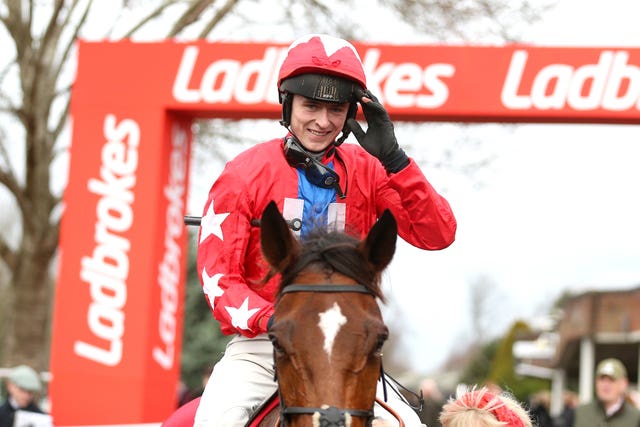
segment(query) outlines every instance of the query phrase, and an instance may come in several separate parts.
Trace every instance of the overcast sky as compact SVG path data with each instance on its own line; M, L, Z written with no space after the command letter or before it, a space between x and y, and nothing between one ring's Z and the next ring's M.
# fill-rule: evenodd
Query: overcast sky
M531 320L548 312L549 307L564 290L580 291L630 288L640 285L640 126L620 125L522 125L518 126L478 125L465 129L443 124L429 129L429 148L421 149L419 144L411 144L410 156L426 160L423 170L435 187L443 192L451 203L459 223L457 241L449 248L439 252L423 252L400 243L393 263L385 277L386 292L393 301L391 309L384 313L390 318L402 312L405 329L392 329L392 334L401 335L414 370L427 374L436 370L454 350L463 349L472 338L469 299L469 289L473 282L482 279L494 284L490 297L491 309L486 318L490 335L503 333L515 319ZM635 0L558 0L558 6L527 37L538 45L640 47L640 2ZM462 176L454 170L431 169L429 165L440 160L431 156L465 138L481 142L482 151L477 157L496 156L492 165L471 178ZM192 182L189 213L198 215L210 184L214 177L198 172L198 182ZM412 136L409 131L399 130L398 139L402 145ZM474 150L460 150L460 156L469 156Z
M407 314L411 330L404 342L409 346L414 369L426 372L436 370L453 349L462 349L472 336L468 293L471 283L482 278L495 284L489 299L493 307L486 317L492 334L503 333L517 319L531 320L546 313L553 302L565 289L577 292L590 290L621 289L640 286L640 126L624 125L523 125L506 128L494 125L479 125L463 131L444 125L441 130L444 138L461 132L483 141L484 154L496 156L496 160L478 176L483 184L478 189L467 179L440 171L423 170L438 189L445 188L459 223L456 243L439 253L425 253L401 244L388 276L388 291ZM640 5L634 1L560 0L558 7L530 34L536 45L593 46L640 46L640 28L635 20L640 14Z
M429 125L424 144L417 143L412 127L397 126L398 140L416 160L424 160L423 170L428 178L450 201L459 224L456 242L448 249L438 252L421 251L401 242L394 260L385 277L386 294L394 301L385 311L394 334L401 335L413 370L427 374L436 371L453 351L463 349L473 337L471 328L469 292L472 283L482 280L493 285L487 302L490 308L485 317L487 333L494 336L504 333L514 320L521 319L531 322L547 313L552 304L564 290L579 292L596 289L623 289L640 285L640 153L639 126L619 125L529 125L503 126L494 124L476 125L464 129L452 124ZM558 6L526 37L538 46L640 46L639 5L632 0L560 0ZM446 149L453 149L458 163L478 158L495 157L491 165L469 178L453 168L432 168ZM193 168L192 175L198 176L198 183L192 182L190 209L197 216L214 175L210 163L205 170ZM264 130L256 127L256 135L278 135L281 129L272 123ZM394 328L401 312L403 328Z
M402 312L406 330L391 329L393 334L401 334L414 370L427 373L436 370L454 349L462 349L472 338L468 290L474 281L483 280L494 284L489 300L492 308L486 317L489 334L501 334L518 318L530 321L548 312L549 307L565 289L577 292L595 289L619 289L640 286L640 143L638 126L568 125L522 125L518 126L476 125L463 130L454 125L441 124L430 127L426 144L411 143L409 154L425 163L424 172L435 187L443 192L451 203L459 223L457 241L449 248L439 252L420 251L401 243L393 263L385 277L385 287L394 304L384 313L391 318ZM558 0L558 6L525 37L539 46L640 46L639 2L632 0ZM444 150L453 148L458 157L496 157L491 165L470 178L453 169L430 168ZM199 215L209 187L215 176L215 168L198 169L193 165L188 213ZM411 131L398 126L398 140L402 144L416 139ZM272 122L265 130L255 130L258 135L279 135L283 130ZM290 39L289 31L282 25L284 33L266 39L280 41ZM468 147L460 148L460 141L479 142L480 152ZM245 38L240 28L233 28L228 37ZM381 31L376 38L367 41L381 42L390 31ZM394 36L407 38L406 29L394 31Z

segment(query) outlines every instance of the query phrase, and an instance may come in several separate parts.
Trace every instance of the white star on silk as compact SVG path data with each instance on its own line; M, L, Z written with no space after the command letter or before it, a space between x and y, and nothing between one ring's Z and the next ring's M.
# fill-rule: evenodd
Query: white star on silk
M228 306L225 306L225 308L231 317L232 323L233 326L240 329L249 330L248 321L260 308L250 309L248 307L248 296L243 302L241 306L237 308Z
M354 49L352 45L346 43L342 39L331 36L325 35L321 35L321 41L323 46L326 54L329 57L337 51L342 48L347 47L354 52L359 59L359 53ZM308 36L299 38L296 42L289 46L289 50L298 45L302 43L306 43L312 38L319 35L315 34L309 34Z
M212 234L223 240L223 235L221 227L222 222L226 219L229 213L216 214L214 210L214 201L212 200L208 210L201 220L201 228L200 243Z
M224 275L220 273L209 276L204 267L202 273L203 286L203 290L205 294L210 302L212 309L214 306L214 299L220 296L225 292L218 286L219 280Z

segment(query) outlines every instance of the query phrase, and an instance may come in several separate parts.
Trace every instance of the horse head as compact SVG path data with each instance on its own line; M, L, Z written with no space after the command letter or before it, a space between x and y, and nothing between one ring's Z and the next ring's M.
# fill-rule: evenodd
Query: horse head
M273 201L263 212L261 223L261 244L263 253L274 274L281 273L281 285L276 299L274 319L269 334L274 346L274 362L279 385L282 424L292 426L368 426L372 421L377 382L382 370L382 346L388 336L388 329L383 322L377 299L383 300L380 284L382 272L393 258L397 236L397 224L392 214L387 210L362 241L342 233L322 231L315 232L301 242L292 233Z

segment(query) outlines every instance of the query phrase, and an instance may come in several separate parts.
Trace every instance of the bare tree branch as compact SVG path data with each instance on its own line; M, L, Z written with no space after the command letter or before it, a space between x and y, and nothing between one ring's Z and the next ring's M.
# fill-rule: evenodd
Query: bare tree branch
M0 129L0 158L3 162L4 166L0 163L0 173L6 173L10 180L17 183L15 172L8 153L6 148L9 143L7 140L6 135L4 129Z
M73 33L65 47L60 58L60 61L54 72L53 76L55 81L57 81L61 73L64 66L68 60L70 56L71 51L75 45L79 35L80 30L86 21L91 6L94 0L89 0L78 24L76 24ZM68 16L69 19L71 17L71 13Z
M172 38L179 34L183 29L190 25L197 20L207 7L213 4L215 0L194 0L191 4L189 8L180 16L174 24L172 28L167 35L167 38Z
M122 37L125 38L129 38L133 36L138 30L149 22L161 15L162 12L168 7L174 4L174 1L167 0L160 5L153 11L147 15L142 19Z
M214 16L205 26L198 36L199 39L205 39L209 34L223 18L229 14L231 10L235 7L239 0L228 0L225 4Z
M80 31L86 20L93 0L89 0L79 21L73 29L73 33L65 47L59 62L52 76L53 81L58 81L60 75L65 64L69 58L71 50L74 47ZM69 98L70 87L66 87L64 91L67 97L63 110L57 122L52 131L52 138L49 140L48 149L52 150L67 120L70 107L70 96ZM71 16L74 8L79 2L74 2L72 9L67 16L65 26L69 26L68 20ZM51 152L49 158L50 163L57 155L57 153ZM59 92L54 92L52 101L57 97L63 95Z
M17 262L17 257L16 253L12 250L4 240L0 240L0 257L6 264L10 272L15 269ZM14 282L10 281L8 282L11 284Z
M29 7L28 16L28 20L25 27L26 27L27 31L31 34L31 32L33 21L34 0L29 0L28 7Z
M12 169L6 170L0 169L0 184L3 184L7 189L15 198L19 205L21 209L25 208L23 190L20 186L15 176ZM3 157L7 154L3 153ZM4 148L2 150L4 153Z
M26 118L25 114L24 109L18 107L14 105L9 105L5 107L1 106L0 107L0 112L4 112L16 118L24 125L25 125L26 121L25 122ZM5 97L6 101L11 104L11 100Z
M14 115L18 109L6 93L0 92L0 100L1 100L7 103L4 106L0 105L0 112L6 112L11 114Z
M50 60L53 56L42 55L48 51L55 51L55 44L58 40L59 35L64 27L57 25L59 16L64 4L64 0L57 0L44 33L40 38L41 42L39 47L40 53L38 56L45 61ZM76 2L74 0L74 7Z
M14 63L13 61L9 61L6 66L0 72L0 86L7 76L11 68L11 67ZM0 92L0 98L7 98L8 100L8 96L3 92Z
M31 17L29 15L29 20L27 23L26 32L22 20L22 2L18 1L13 1L8 3L8 7L9 13L7 17L3 22L5 23L5 27L13 40L17 50L18 61L22 60L20 56L21 51L18 47L26 44L31 45L31 37L29 30Z
M67 96L64 107L63 111L61 112L56 124L51 132L53 136L49 142L49 149L51 150L51 154L49 158L49 162L53 161L57 157L58 153L54 152L53 148L64 126L67 121L69 115L70 105L70 96Z
M58 245L59 239L60 228L59 227L59 220L55 221L56 225L55 227L51 227L49 232L46 237L44 241L44 245L53 253L56 249ZM56 198L52 200L54 206L61 202L59 198Z

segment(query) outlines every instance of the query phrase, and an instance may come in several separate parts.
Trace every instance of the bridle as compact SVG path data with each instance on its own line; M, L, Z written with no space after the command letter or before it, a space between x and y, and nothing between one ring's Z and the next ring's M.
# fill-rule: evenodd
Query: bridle
M370 409L353 409L337 408L333 406L324 408L312 407L291 407L286 405L278 386L278 390L280 405L280 424L286 427L288 418L293 415L319 415L319 425L322 427L345 427L349 417L358 417L365 418L367 427L371 426L374 416L373 407ZM357 284L290 284L281 289L281 294L300 292L339 293L361 293L370 295L375 298L375 294L370 289L363 285ZM277 380L277 373L274 363L274 380ZM381 376L383 372L381 363ZM275 360L275 348L274 350L274 362Z

